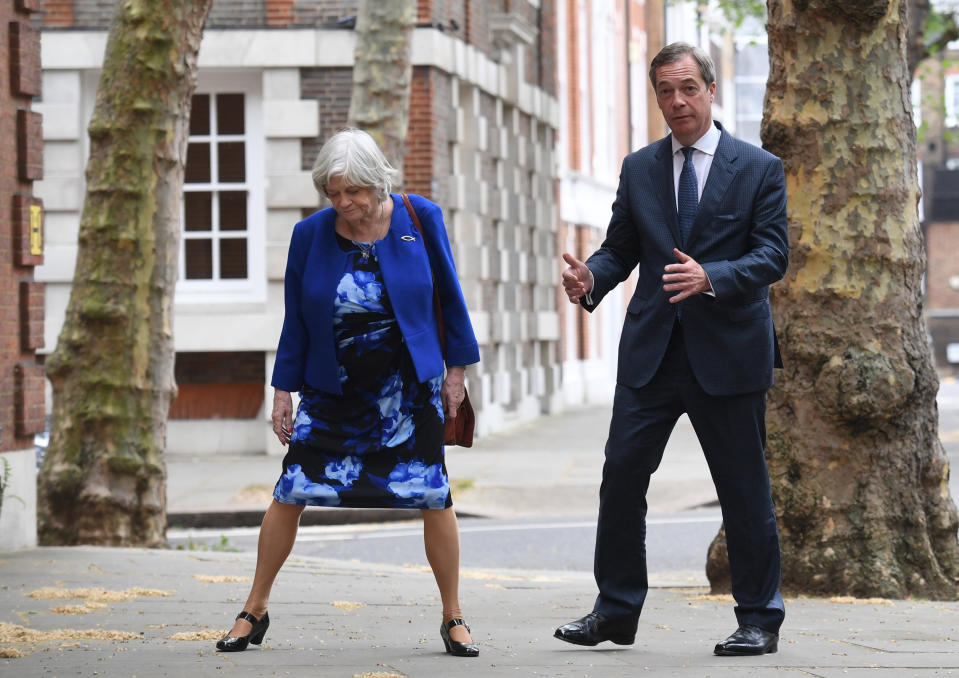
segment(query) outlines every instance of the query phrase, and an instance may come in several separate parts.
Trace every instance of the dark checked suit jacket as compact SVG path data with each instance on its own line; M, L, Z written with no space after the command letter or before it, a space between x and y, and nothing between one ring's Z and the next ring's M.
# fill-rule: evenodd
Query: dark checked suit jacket
M607 236L600 249L585 262L593 274L592 304L582 303L590 311L638 265L639 277L636 290L628 305L619 348L618 383L638 389L650 381L663 358L680 306L680 324L691 368L702 388L711 395L733 395L769 389L773 382L773 366L781 366L769 302L769 285L785 275L788 257L785 177L781 161L770 153L734 138L716 122L721 134L687 244L682 246L676 208L671 140L669 136L625 157ZM667 300L677 293L663 291L664 265L677 262L672 248L679 248L703 266L712 284L715 297L700 293L676 305Z

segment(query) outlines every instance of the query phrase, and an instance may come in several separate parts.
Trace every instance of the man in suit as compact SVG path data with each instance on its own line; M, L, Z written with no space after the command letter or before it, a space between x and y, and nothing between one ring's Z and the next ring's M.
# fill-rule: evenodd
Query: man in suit
M733 137L710 116L715 90L715 67L705 51L683 42L666 46L651 62L650 74L659 106L672 134L625 157L606 239L584 264L567 253L563 284L570 301L592 311L607 293L639 266L637 288L629 303L620 342L617 381L602 480L594 566L599 593L591 613L556 630L555 638L588 647L607 640L632 645L648 586L645 553L646 490L679 415L687 413L701 443L721 504L728 548L738 629L713 649L720 656L775 653L785 608L779 591L780 557L776 519L765 461L765 395L779 362L768 296L769 285L785 275L788 253L785 178L779 158Z

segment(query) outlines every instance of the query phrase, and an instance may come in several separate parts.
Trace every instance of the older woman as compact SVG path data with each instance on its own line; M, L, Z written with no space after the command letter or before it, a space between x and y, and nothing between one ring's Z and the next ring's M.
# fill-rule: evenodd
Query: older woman
M285 278L285 316L273 374L273 429L282 444L290 444L272 502L261 524L255 577L247 602L228 635L216 643L220 651L240 651L261 642L270 621L266 610L273 581L293 546L304 505L422 509L426 553L440 592L444 613L440 631L447 652L457 656L478 656L458 601L459 537L444 459L443 440L444 418L454 416L463 399L465 366L479 361L478 347L459 285L440 208L421 196L408 196L422 226L424 237L415 227L401 195L389 193L397 174L368 133L350 128L333 135L320 150L312 174L315 186L333 204L298 223L293 230ZM442 355L433 298L434 280L439 294L446 341ZM295 418L290 391L301 393Z

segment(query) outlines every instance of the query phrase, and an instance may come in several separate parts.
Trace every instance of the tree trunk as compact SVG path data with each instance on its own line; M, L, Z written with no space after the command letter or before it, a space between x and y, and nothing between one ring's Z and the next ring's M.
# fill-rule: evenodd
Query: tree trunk
M379 145L390 162L402 173L408 124L412 69L411 62L411 43L416 14L416 3L412 0L396 0L388 2L360 0L356 25L356 40L352 95L348 119L350 125L367 131Z
M166 545L165 470L163 455L168 408L175 391L173 376L172 304L177 272L180 204L191 98L195 88L197 60L203 25L213 0L122 0L116 7L89 132L91 150L86 172L87 192L79 232L76 270L65 321L56 350L47 362L47 374L53 386L53 419L50 443L39 477L39 538L43 544Z
M791 256L787 277L773 288L773 308L785 365L769 398L768 457L783 550L783 591L794 593L956 599L959 557L957 510L948 490L948 462L937 435L936 382L921 305L921 280L926 263L917 212L916 134L911 114L907 60L907 0L769 0L770 71L762 132L765 146L784 160L789 200ZM721 533L710 550L707 573L716 591L729 587Z

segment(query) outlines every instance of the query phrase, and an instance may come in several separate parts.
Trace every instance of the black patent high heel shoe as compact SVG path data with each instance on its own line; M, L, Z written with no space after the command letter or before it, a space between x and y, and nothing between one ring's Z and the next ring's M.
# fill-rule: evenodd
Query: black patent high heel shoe
M479 653L479 649L472 641L468 643L463 643L450 638L449 630L459 625L464 626L469 633L471 628L460 618L456 618L441 624L440 634L446 648L446 652L459 657L476 657Z
M270 623L268 613L265 613L259 620L251 614L245 611L242 611L237 615L236 620L243 619L251 623L252 627L251 631L245 636L225 636L216 643L216 649L225 652L236 652L246 650L249 644L261 645Z

